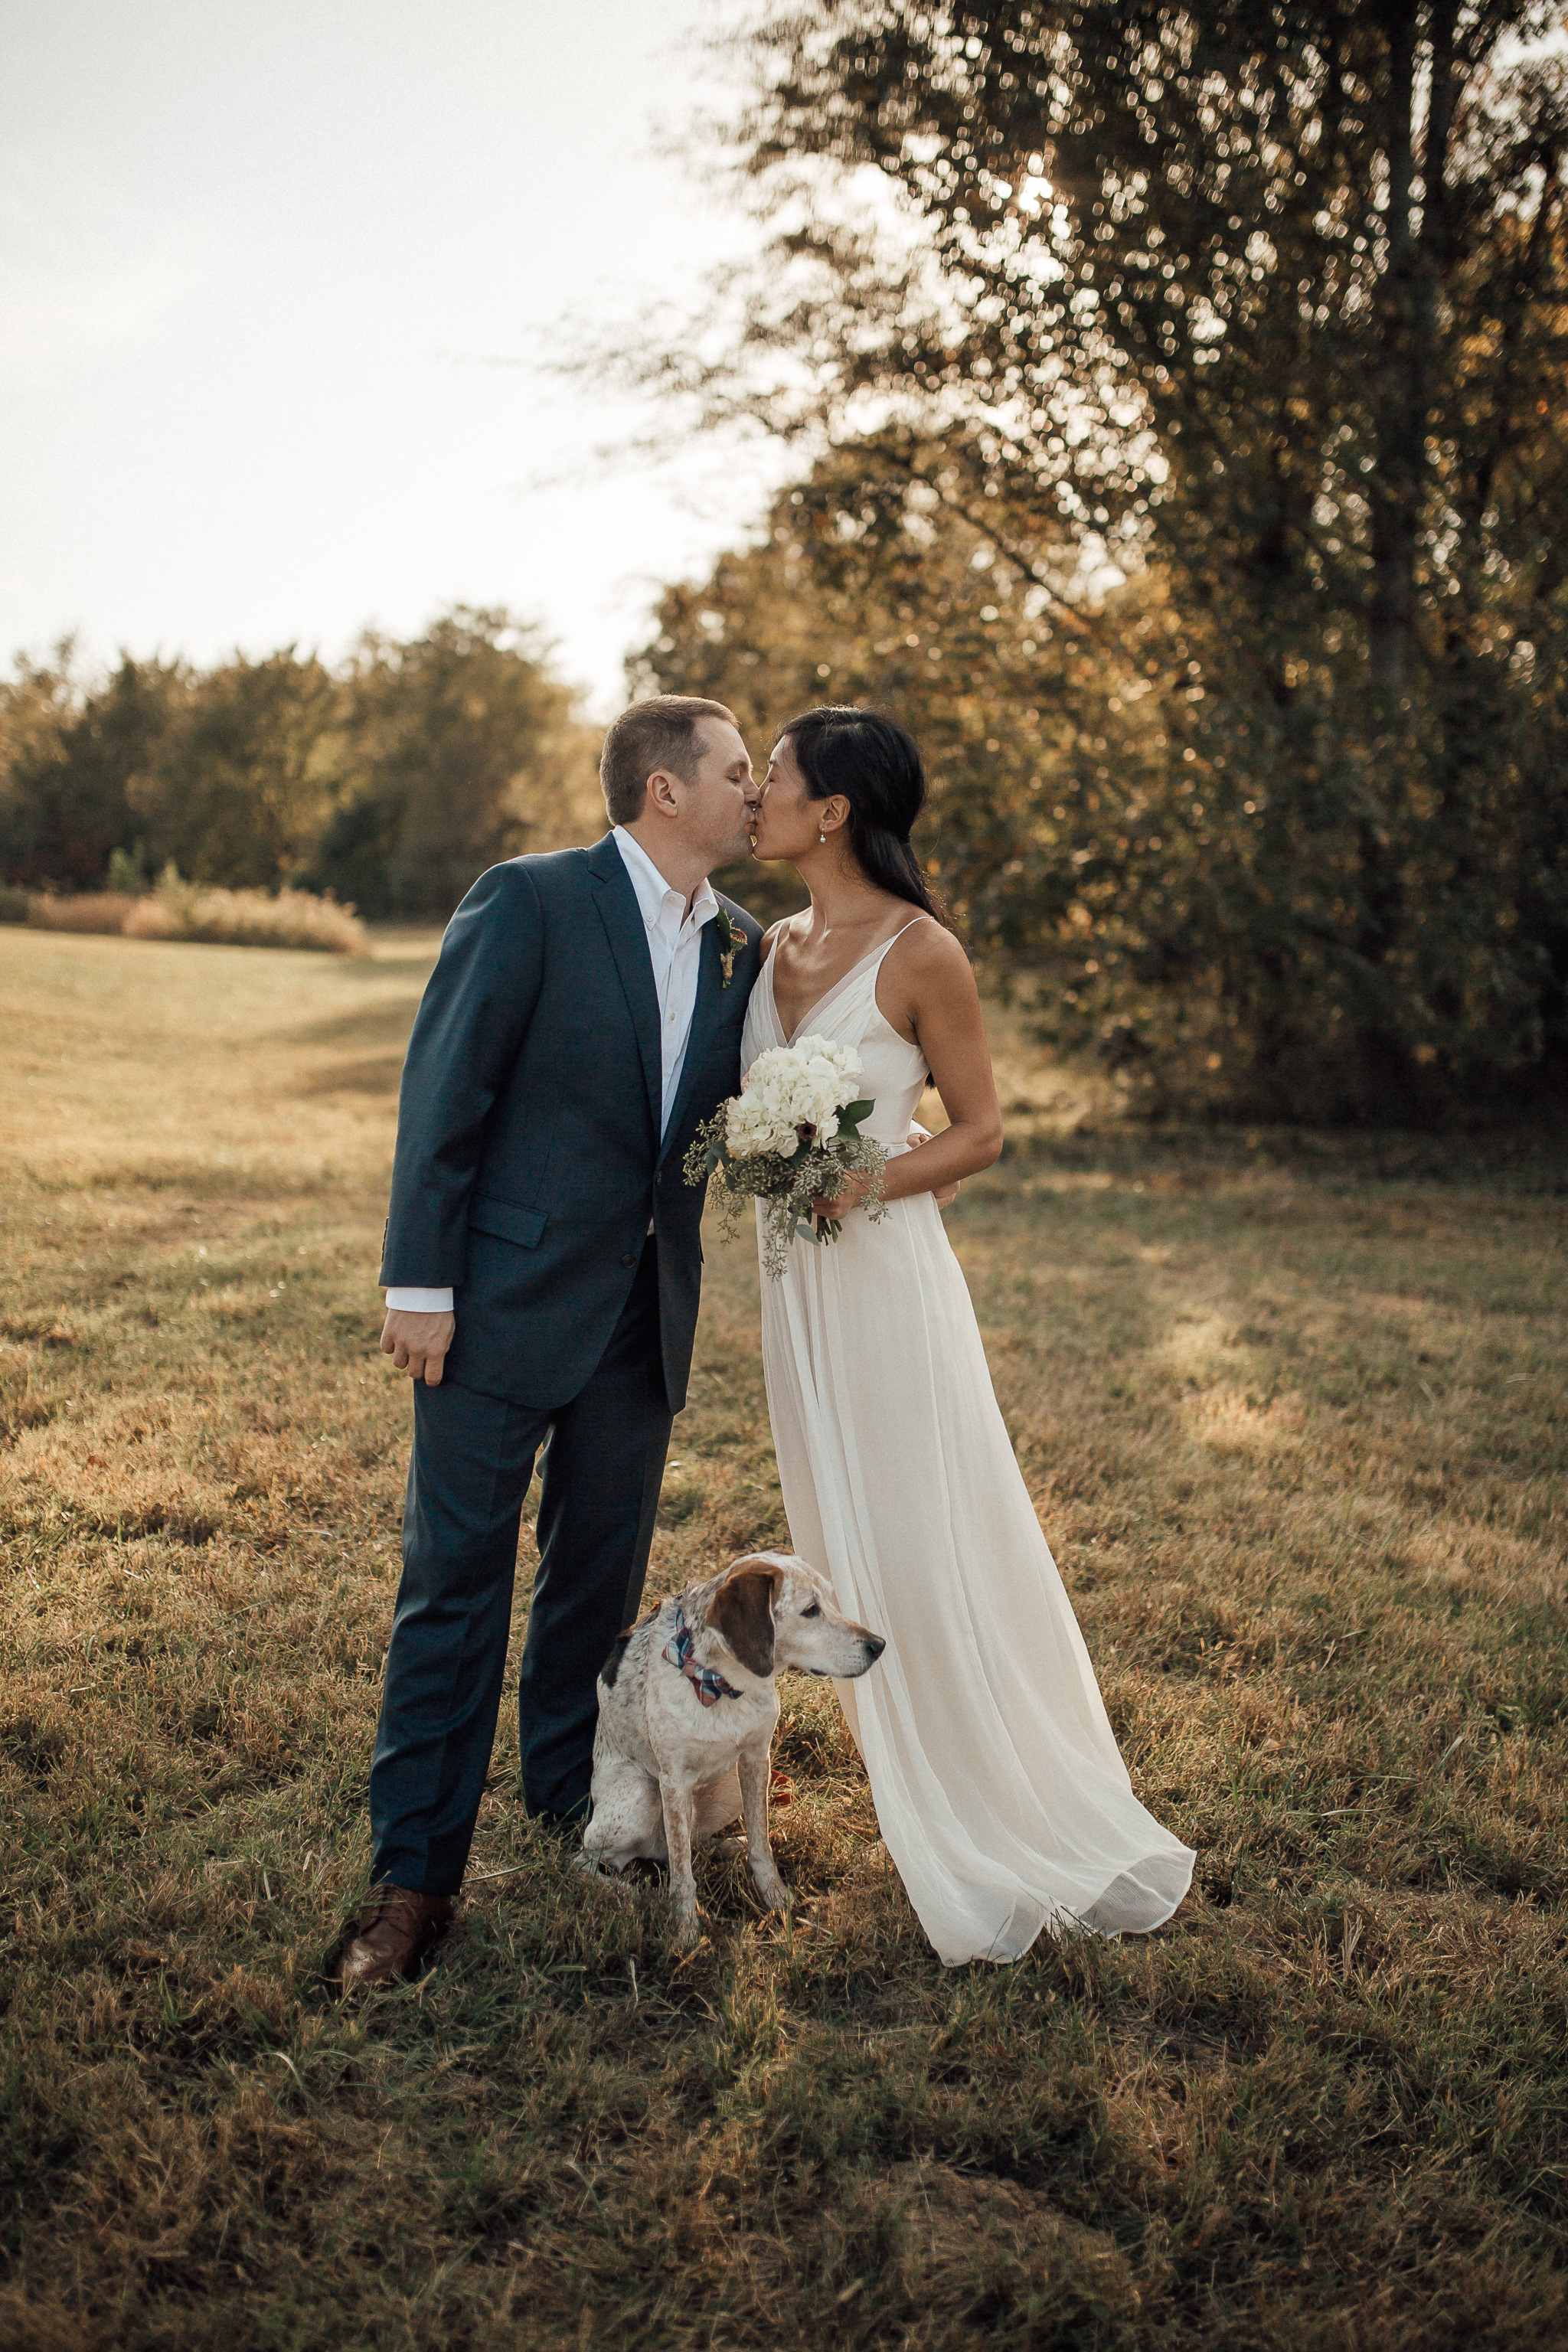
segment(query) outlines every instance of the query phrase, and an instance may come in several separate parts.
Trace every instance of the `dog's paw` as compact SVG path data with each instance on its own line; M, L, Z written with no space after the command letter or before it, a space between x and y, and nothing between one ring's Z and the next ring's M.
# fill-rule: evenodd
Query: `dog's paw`
M752 1873L760 1895L770 1911L784 1911L788 1909L792 1899L789 1889L776 1870L766 1871L757 1870Z

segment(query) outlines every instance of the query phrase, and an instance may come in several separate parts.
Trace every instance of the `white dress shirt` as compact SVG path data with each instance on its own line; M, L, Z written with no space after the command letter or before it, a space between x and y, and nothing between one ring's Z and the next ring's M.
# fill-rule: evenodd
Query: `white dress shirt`
M658 1008L661 1056L661 1142L679 1089L697 995L703 927L718 916L718 901L708 880L702 880L688 910L684 896L668 882L640 843L620 825L612 834L636 894L644 925ZM452 1288L396 1286L385 1290L388 1309L436 1313L454 1311Z

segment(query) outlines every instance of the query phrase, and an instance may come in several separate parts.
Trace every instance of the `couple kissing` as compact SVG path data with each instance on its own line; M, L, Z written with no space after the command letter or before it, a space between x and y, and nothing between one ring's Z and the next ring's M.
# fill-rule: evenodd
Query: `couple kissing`
M371 1774L372 1888L328 1968L341 1990L414 1974L453 1915L489 1767L505 1669L521 1513L542 1452L538 1566L519 1677L521 1786L527 1812L572 1832L589 1817L600 1668L638 1613L673 1417L684 1405L700 1291L703 1188L682 1172L693 1143L758 1059L805 1036L858 1057L880 1173L849 1177L830 1203L839 1238L816 1247L804 1226L778 1277L762 1282L763 1370L793 1551L825 1578L837 1609L885 1640L876 1674L835 1684L868 1771L883 1844L941 1960L1014 1959L1047 1927L1148 1931L1186 1895L1194 1856L1141 1806L1117 1748L1088 1653L1006 1436L968 1291L941 1220L961 1181L999 1157L1003 1133L974 978L910 844L927 789L916 742L889 717L850 707L811 709L783 728L760 786L733 715L719 702L666 695L634 705L607 731L600 772L611 830L594 847L511 859L481 876L450 921L406 1053L382 1276L388 1307L382 1346L414 1380L415 1424L398 1590ZM768 933L707 877L749 855L795 866L811 905ZM911 1119L929 1081L951 1123L929 1139ZM705 1704L689 1679L670 1702ZM682 1677L655 1649L647 1671Z

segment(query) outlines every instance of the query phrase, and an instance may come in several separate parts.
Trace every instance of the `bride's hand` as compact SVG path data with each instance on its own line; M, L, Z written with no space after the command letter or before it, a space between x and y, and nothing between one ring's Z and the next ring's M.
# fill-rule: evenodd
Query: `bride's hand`
M933 1195L939 1210L944 1210L955 1202L961 1191L961 1184L957 1180L936 1191ZM918 1123L911 1121L908 1138L909 1148L911 1151L932 1139L930 1132Z
M842 1190L831 1198L820 1195L813 1196L811 1205L815 1216L829 1220L841 1220L861 1205L864 1195L872 1186L872 1178L846 1171Z
M818 1217L840 1220L861 1205L866 1193L873 1189L873 1179L847 1172L844 1189L831 1200L820 1195L812 1198L813 1213ZM949 1207L958 1197L962 1186L955 1181L934 1191L933 1196L940 1210ZM915 1123L910 1125L908 1141L911 1151L932 1139L928 1130Z

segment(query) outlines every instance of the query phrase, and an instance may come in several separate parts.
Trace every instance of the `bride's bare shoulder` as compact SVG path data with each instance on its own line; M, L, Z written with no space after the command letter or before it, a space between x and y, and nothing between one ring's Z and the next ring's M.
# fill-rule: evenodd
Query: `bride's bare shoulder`
M884 959L879 983L878 1002L886 1020L910 1042L944 1032L955 1022L963 1032L977 1028L982 1019L976 982L967 956L960 941L934 918L913 921L896 940Z
M898 970L914 990L925 985L963 988L973 993L975 985L968 956L956 936L934 918L914 920L892 946L888 961L899 958Z

